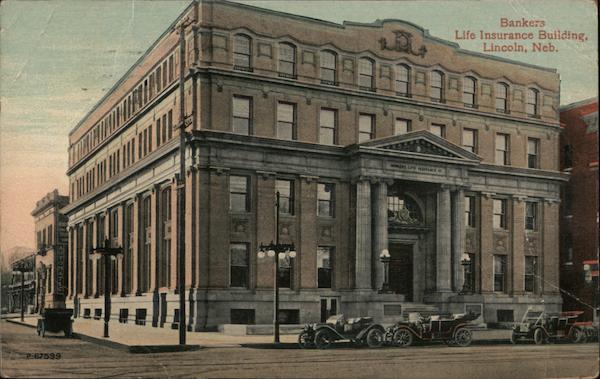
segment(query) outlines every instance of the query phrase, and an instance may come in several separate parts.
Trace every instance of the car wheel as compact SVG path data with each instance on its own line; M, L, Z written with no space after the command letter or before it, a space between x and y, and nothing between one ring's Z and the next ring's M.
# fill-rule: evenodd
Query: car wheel
M466 347L470 345L472 341L472 334L470 330L465 328L462 328L455 332L454 341L456 345L462 347Z
M370 330L367 334L366 339L367 345L371 348L378 348L382 346L384 341L384 335L382 331L376 328Z
M45 327L44 323L42 323L40 329L40 333L41 337L45 337Z
M545 337L544 333L542 329L539 328L534 331L534 342L536 345L540 345L544 343L545 339Z
M321 330L316 333L314 342L317 348L321 349L325 349L329 347L331 347L330 346L334 340L334 338L330 332L326 330Z
M313 336L312 334L305 331L302 331L298 337L298 343L301 348L305 349L314 347L314 343Z
M518 340L517 342L518 339L515 333L513 333L515 332L511 333L511 337L510 340L512 344L517 344Z
M413 335L409 330L405 329L399 329L394 333L393 338L393 343L395 346L402 347L408 347L412 345L414 339Z

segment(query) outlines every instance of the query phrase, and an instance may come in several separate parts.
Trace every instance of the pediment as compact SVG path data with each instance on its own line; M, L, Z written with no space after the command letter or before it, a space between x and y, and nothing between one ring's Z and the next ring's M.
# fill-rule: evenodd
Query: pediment
M389 151L393 151L401 153L407 153L411 155L434 157L440 159L446 159L472 161L481 161L480 157L473 153L440 137L435 135L428 131L421 130L400 135L369 141L359 144L360 147L374 148Z

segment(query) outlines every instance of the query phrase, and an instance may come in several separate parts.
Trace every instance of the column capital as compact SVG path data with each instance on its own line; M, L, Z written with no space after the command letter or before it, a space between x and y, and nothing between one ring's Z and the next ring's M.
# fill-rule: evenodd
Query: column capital
M361 175L360 176L354 177L350 179L351 184L355 184L359 182L368 182L371 184L375 184L379 182L379 180L377 177Z
M544 198L543 201L547 204L551 205L556 204L560 204L561 202L562 201L558 198Z
M230 170L229 168L220 166L208 166L209 170L214 171L219 176L229 172Z
M454 186L447 184L441 184L440 187L441 191L445 192L448 191L453 190Z
M481 195L488 199L489 199L495 195L495 193L491 192L481 192Z
M517 201L518 202L523 202L527 197L524 195L514 194L510 197L512 197L512 199Z
M263 180L267 180L271 178L274 178L277 174L276 172L270 171L266 171L256 170L256 174L260 176Z
M300 175L299 178L307 183L310 183L316 181L318 181L319 177L317 176L304 175Z

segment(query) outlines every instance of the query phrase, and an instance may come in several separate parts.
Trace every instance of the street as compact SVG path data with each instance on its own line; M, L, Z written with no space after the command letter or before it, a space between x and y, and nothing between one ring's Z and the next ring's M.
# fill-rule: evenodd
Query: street
M172 377L229 378L233 377L254 378L363 378L367 377L386 378L440 378L449 377L472 378L558 378L596 376L598 365L598 344L554 344L541 346L529 345L482 345L465 348L453 348L442 345L426 346L416 346L408 349L390 348L374 349L354 348L343 344L327 350L301 350L287 344L285 349L274 349L260 346L236 348L208 348L190 352L149 354L132 354L75 339L65 339L62 334L50 335L42 339L30 328L2 321L2 377Z

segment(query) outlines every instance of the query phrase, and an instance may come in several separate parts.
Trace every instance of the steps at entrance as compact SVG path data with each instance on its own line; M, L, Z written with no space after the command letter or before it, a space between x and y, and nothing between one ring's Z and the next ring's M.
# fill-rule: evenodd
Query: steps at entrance
M425 317L440 314L440 312L436 306L427 304L419 303L403 303L402 308L402 317L407 321L409 313L417 312L418 313Z

